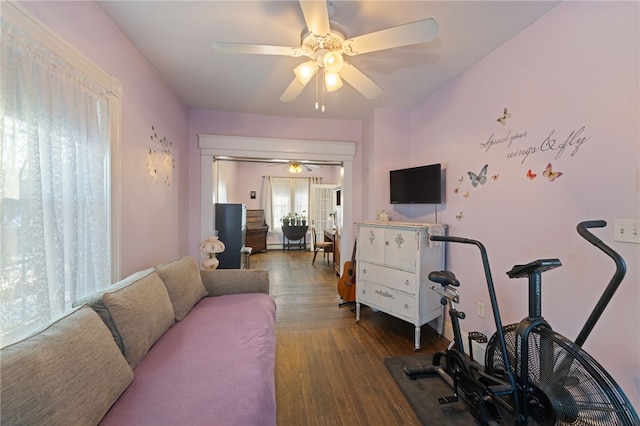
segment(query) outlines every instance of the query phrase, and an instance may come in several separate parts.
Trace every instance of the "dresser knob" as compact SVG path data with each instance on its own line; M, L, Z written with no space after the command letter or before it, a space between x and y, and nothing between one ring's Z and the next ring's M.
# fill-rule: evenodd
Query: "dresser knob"
M408 286L410 283L407 279L405 282L405 286L406 284Z
M409 308L408 304L406 304L405 303L404 308L408 310Z
M366 268L363 268L362 273L364 274L368 273L367 272Z
M389 246L389 242L387 241L385 241L385 246Z

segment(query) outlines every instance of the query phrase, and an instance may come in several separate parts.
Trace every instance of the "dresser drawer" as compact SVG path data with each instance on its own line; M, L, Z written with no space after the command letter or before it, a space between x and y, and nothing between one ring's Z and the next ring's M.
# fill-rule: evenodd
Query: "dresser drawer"
M413 322L415 318L415 307L416 301L415 297L397 290L370 282L364 281L358 283L357 292L357 302L380 309L402 319Z
M365 281L361 281L357 283L357 301L381 309L386 312L390 309L392 299L396 296L387 288L371 282Z
M415 273L395 269L373 264L366 262L358 262L358 274L357 279L376 283L414 295L417 294L417 287L418 285Z
M390 292L393 292L394 297L390 306L390 313L399 318L407 320L413 322L417 320L416 316L417 312L416 307L416 298L412 295L406 294L402 292L390 289Z

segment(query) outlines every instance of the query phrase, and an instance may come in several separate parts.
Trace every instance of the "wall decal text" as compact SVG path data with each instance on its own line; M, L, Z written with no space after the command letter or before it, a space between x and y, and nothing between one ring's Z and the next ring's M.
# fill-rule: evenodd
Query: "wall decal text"
M501 146L509 150L505 157L509 159L521 159L520 163L523 164L530 155L545 153L555 153L553 158L557 160L563 156L567 151L571 157L577 155L582 145L592 137L584 135L586 125L577 129L572 130L567 137L560 137L556 134L556 130L551 130L548 135L540 143L527 146L518 146L519 142L524 142L528 135L528 131L516 132L509 130L505 136L500 137L492 133L486 142L480 144L480 148L487 154L492 148Z

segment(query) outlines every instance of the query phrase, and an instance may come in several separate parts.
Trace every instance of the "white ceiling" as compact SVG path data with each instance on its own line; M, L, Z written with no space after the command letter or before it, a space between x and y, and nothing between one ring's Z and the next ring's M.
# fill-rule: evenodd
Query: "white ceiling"
M349 57L349 61L381 87L384 92L378 99L370 101L346 83L341 89L325 95L325 113L315 110L315 84L311 82L294 102L285 103L278 99L294 78L293 68L306 59L281 56L219 53L210 47L216 41L299 47L301 34L305 23L298 1L98 1L99 5L131 41L188 108L292 117L360 119L375 107L411 108L448 82L461 74L558 4L558 1L333 1L334 13L331 19L343 27L349 38L426 18L434 18L440 27L437 39L432 42ZM497 79L502 70L495 70Z

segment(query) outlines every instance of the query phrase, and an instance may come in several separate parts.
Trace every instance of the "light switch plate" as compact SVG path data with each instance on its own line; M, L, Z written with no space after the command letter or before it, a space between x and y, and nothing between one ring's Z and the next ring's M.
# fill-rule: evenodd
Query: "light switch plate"
M616 219L614 223L614 241L635 243L640 245L640 220L628 219Z

